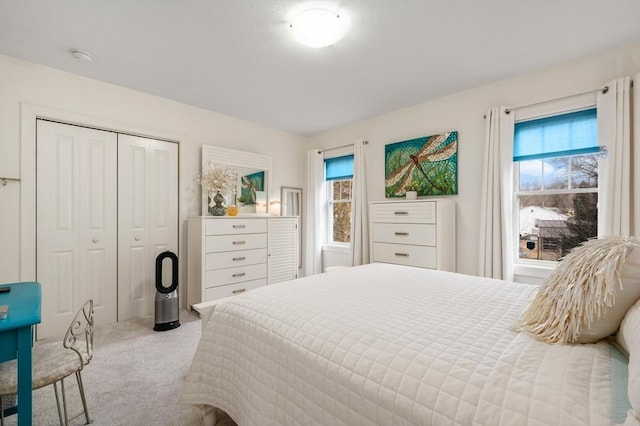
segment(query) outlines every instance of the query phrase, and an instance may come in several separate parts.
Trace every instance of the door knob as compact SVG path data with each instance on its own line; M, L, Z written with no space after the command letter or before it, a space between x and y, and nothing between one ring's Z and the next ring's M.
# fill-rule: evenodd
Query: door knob
M95 237L92 239L93 244L94 243L98 243L100 241L99 238Z
M141 237L139 236L135 236L134 239L136 241L140 241Z

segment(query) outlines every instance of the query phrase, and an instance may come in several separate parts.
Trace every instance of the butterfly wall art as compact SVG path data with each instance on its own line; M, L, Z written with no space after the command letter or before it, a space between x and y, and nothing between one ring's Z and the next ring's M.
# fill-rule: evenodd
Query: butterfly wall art
M454 195L458 193L457 174L457 161L458 131L452 131L446 133L413 139L385 145L385 194L386 198L403 197L406 191L405 187L418 187L418 196Z

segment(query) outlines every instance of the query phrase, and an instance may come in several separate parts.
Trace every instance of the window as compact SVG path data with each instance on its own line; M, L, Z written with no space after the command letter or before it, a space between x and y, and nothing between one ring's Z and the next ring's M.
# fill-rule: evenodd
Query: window
M325 160L325 176L327 195L327 201L328 235L327 239L329 243L344 243L348 244L350 241L351 217L351 208L353 169L353 155L348 155L344 156L331 158Z
M595 108L581 111L515 123L514 135L515 198L516 202L515 223L519 233L518 258L525 259L556 261L582 242L597 235L598 169L597 119Z

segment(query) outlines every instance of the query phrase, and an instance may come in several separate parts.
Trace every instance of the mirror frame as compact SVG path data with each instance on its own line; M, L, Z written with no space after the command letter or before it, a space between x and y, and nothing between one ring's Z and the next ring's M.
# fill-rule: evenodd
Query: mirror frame
M232 149L208 145L202 145L201 172L207 169L209 162L222 166L231 167L253 169L257 171L264 170L265 174L265 179L266 211L269 215L269 192L271 185L272 160L271 156ZM208 192L203 188L201 188L201 216L208 216Z
M284 203L286 193L288 192L296 194L299 194L299 210L297 215L293 215L298 217L299 230L298 235L298 243L299 247L298 254L298 266L300 270L302 267L302 253L303 251L302 246L303 224L303 220L302 216L303 212L303 190L302 188L282 186L280 192L280 209L281 207L280 216L284 216L285 201Z
M298 214L292 215L295 216L302 217L302 188L281 186L280 195L280 209L281 207L280 215L285 216L284 212L285 210L285 201L286 199L285 194L289 192L292 193L299 194L299 210Z

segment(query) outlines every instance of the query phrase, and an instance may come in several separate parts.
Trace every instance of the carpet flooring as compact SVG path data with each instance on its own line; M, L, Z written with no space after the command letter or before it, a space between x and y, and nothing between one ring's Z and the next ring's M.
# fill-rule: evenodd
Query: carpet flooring
M201 321L194 312L180 311L181 326L173 330L162 332L153 331L153 317L132 320L104 326L96 325L94 333L94 358L82 372L89 413L94 425L161 426L194 426L203 424L201 408L176 403L201 335ZM33 426L46 426L59 424L53 387L48 386L33 392ZM85 421L75 376L64 379L70 425L82 425ZM217 424L223 426L234 426L234 422L222 413ZM5 418L5 426L14 426L17 422L16 415ZM57 342L48 344L63 344Z

